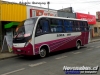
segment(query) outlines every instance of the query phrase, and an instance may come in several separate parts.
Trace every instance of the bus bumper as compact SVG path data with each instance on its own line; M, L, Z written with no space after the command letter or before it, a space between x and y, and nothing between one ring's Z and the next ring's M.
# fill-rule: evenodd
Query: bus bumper
M18 48L19 47L13 47L13 52L14 54L23 55L33 55L33 48L32 44L29 44L25 47L20 48L22 47Z

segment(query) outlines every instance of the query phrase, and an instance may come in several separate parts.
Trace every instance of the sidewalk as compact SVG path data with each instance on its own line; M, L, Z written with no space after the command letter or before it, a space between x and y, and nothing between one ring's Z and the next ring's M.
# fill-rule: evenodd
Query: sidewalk
M11 53L0 53L0 60L6 59L9 58L16 57L18 55ZM100 41L100 37L94 37L96 38L92 38L90 43L98 41Z
M11 53L0 53L0 60L1 60L14 57L18 55Z
M100 37L94 37L92 38L90 43L98 41L100 41Z

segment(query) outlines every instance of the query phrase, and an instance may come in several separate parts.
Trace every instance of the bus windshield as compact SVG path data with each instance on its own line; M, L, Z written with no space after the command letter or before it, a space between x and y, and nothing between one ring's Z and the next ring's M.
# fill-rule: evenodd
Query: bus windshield
M32 19L28 19L20 23L16 29L14 36L14 38L25 37L31 36L32 34L32 32L34 28L34 26L36 22L37 18L30 18Z

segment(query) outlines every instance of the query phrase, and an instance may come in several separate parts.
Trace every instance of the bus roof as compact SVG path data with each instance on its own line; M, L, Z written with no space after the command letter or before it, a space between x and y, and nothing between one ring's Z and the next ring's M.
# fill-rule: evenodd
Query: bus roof
M71 18L60 17L48 16L40 16L36 17L31 17L34 18L43 18L41 17L49 18L53 18L60 19L73 20L84 21L88 21L86 20L79 19Z

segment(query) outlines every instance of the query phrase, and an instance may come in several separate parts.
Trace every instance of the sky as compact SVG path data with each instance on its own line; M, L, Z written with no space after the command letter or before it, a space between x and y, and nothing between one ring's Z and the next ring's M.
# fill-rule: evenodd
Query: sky
M27 2L28 4L29 5L41 7L48 8L47 2L49 1L50 2L49 7L51 9L53 9L58 10L63 8L72 7L74 12L78 12L88 14L88 12L92 15L96 15L96 12L99 11L100 11L100 0L2 0L4 1L15 2L16 3L23 2ZM40 5L41 4L32 4L32 2L36 3L37 2L44 3Z

